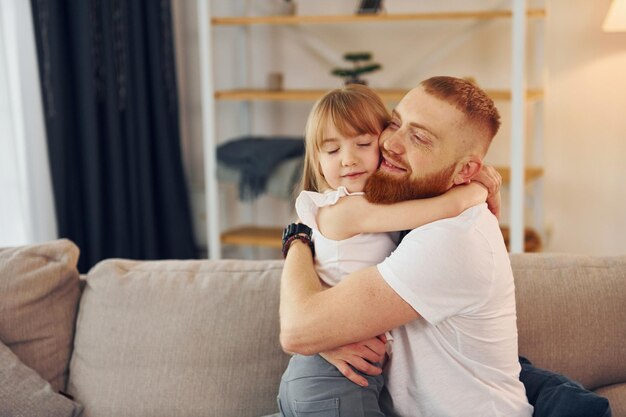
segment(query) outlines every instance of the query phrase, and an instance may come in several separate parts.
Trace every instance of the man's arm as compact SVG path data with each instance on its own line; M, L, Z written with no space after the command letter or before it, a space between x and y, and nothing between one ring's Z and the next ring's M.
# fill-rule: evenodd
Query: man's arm
M335 287L323 291L314 267L310 250L303 242L296 241L291 245L282 274L280 303L281 343L284 350L305 355L310 355L373 337L418 318L419 314L394 291L382 278L376 267L371 267L351 274Z

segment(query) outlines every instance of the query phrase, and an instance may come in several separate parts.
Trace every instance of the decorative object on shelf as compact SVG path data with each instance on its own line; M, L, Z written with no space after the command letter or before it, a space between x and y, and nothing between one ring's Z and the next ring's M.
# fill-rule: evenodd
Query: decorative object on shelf
M297 7L296 1L292 0L283 0L283 6L281 10L283 15L296 15Z
M217 148L217 157L218 161L240 172L239 195L241 200L253 200L266 191L268 178L281 162L293 158L304 156L304 139L300 137L274 137L268 138L257 136L249 136L228 141Z
M540 236L538 232L530 227L526 227L524 230L524 252L542 252L542 241ZM507 250L510 251L510 230L508 226L501 226L501 229Z
M280 161L266 179L265 194L288 202L293 206L294 198L294 191L299 185L303 170L303 157L295 157ZM241 184L242 180L242 171L226 164L218 160L217 169L217 180L221 183Z
M338 76L343 77L346 85L351 84L360 84L367 85L367 81L361 78L362 74L370 73L383 68L379 63L365 63L371 60L371 53L367 52L358 52L356 53L346 53L343 58L348 61L353 63L353 68L343 69L345 68L337 68L332 71L332 74Z
M375 14L383 10L383 0L361 0L356 13L359 14Z
M268 75L268 90L271 91L282 91L283 89L283 73L281 72L277 72L273 71L275 72L270 72Z
M602 28L604 32L626 32L626 0L613 0L603 24Z

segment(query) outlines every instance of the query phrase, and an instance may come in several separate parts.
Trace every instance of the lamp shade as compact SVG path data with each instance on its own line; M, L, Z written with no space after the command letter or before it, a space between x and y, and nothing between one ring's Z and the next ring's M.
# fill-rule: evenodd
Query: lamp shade
M626 0L613 0L606 17L604 21L602 29L606 32L622 32L626 31Z

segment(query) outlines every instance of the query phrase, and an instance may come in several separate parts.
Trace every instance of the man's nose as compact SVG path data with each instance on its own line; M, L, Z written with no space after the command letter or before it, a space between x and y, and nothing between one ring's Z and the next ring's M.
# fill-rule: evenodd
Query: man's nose
M393 132L387 137L386 137L382 143L383 148L387 151L396 154L402 154L404 151L403 136L399 130Z

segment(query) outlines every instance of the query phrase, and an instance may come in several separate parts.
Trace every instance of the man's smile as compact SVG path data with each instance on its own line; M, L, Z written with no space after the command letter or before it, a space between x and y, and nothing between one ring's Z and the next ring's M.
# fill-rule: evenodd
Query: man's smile
M395 161L389 159L385 156L383 156L381 161L380 168L384 171L392 173L406 173L407 171L406 169L401 167L399 163Z

